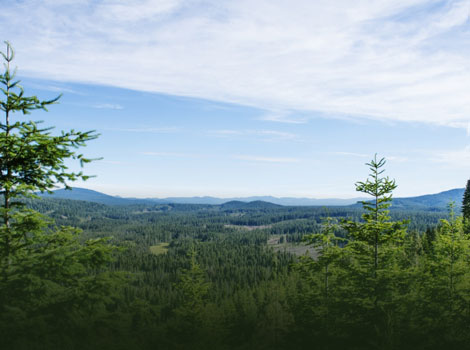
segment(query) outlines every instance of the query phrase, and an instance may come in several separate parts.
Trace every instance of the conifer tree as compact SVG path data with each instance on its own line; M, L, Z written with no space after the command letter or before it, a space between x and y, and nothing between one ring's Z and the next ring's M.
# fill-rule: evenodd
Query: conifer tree
M468 180L467 183L462 202L462 213L464 225L464 229L465 233L470 233L470 180Z
M454 212L455 205L452 201L449 205L449 219L442 219L440 224L436 231L435 238L432 242L433 248L424 258L419 273L419 281L415 293L419 297L413 302L415 315L409 314L411 318L415 318L414 324L421 334L425 334L428 343L437 348L442 348L446 346L450 348L461 348L467 346L469 337L468 325L470 314L470 301L469 297L470 283L468 264L470 257L470 236L464 233L462 216L456 216Z
M372 200L361 202L365 211L360 222L349 220L343 222L342 227L346 230L349 241L345 248L345 252L349 257L349 263L344 265L348 271L345 286L345 298L351 301L350 307L357 308L357 324L362 326L353 332L367 332L373 330L372 334L363 333L365 337L372 337L376 339L380 347L384 348L389 346L393 340L393 330L398 321L394 315L397 300L395 286L403 283L404 274L399 265L400 258L403 254L403 240L406 231L405 226L406 222L394 222L389 215L389 209L392 199L392 192L397 186L394 180L382 176L386 162L384 158L377 160L377 154L371 162L366 164L371 171L366 181L356 183L356 190L372 196Z
M207 295L210 287L210 283L206 281L206 275L204 271L196 261L196 249L193 245L189 251L190 267L182 271L178 281L175 285L175 289L179 292L180 298L178 307L174 310L175 314L175 323L169 323L169 330L175 339L175 343L185 344L189 347L195 349L208 347L203 345L206 340L204 334L204 319L203 315L207 300Z
M329 301L330 279L331 273L330 268L333 263L339 258L341 250L339 244L345 242L345 239L337 236L336 233L339 229L334 219L330 217L327 217L324 222L320 233L316 234L307 235L304 239L307 243L318 250L318 259L312 263L320 266L323 270L323 288L318 288L323 291L324 299L324 303L327 308L325 318L328 323L328 305Z
M4 345L8 348L20 347L15 341L31 341L25 348L32 348L50 341L47 330L57 335L66 334L53 328L81 319L91 321L112 297L113 284L104 268L110 260L113 249L104 239L96 239L80 242L79 230L69 227L56 228L51 220L24 206L24 198L34 198L36 192L51 191L58 183L68 188L68 182L88 177L82 173L70 171L65 164L66 160L77 160L82 164L91 162L76 150L98 136L93 132L66 131L54 134L51 127L40 128L40 122L23 119L34 110L45 110L59 100L60 96L50 100L41 101L35 96L26 96L20 82L15 79L16 68L12 70L11 65L15 55L10 43L6 42L6 52L1 52L4 62L4 72L0 76L1 94L0 107L3 117L0 121L0 192L3 202L0 208L0 314L0 338L12 342ZM31 329L26 340L21 340L21 330Z
M364 222L358 223L350 221L346 222L344 226L355 241L362 242L373 248L373 276L376 277L379 266L379 249L382 244L388 242L398 239L403 236L402 222L391 222L388 209L391 205L393 190L397 188L396 182L388 177L381 177L385 170L383 168L386 162L384 158L377 160L377 154L370 163L366 163L371 172L368 179L364 182L356 182L356 191L369 195L374 198L370 201L362 201L362 205L366 212L362 216Z
M305 255L299 258L299 262L294 265L295 269L306 283L307 289L303 290L299 293L301 301L308 303L309 315L306 315L307 322L304 321L306 327L315 329L315 336L318 349L328 348L327 344L336 336L335 331L337 320L335 310L335 305L338 301L337 288L341 278L341 272L339 266L343 249L341 245L346 243L345 239L336 235L340 229L335 219L328 217L323 222L320 233L311 234L304 236L304 241L315 249L317 257L313 259L309 256ZM311 333L312 329L307 330Z

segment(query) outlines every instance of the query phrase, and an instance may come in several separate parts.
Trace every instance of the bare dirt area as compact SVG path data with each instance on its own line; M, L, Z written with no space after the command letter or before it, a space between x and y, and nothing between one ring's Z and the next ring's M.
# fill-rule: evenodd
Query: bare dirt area
M273 226L271 225L261 225L257 226L241 225L225 224L224 227L228 228L232 228L242 230L251 231L259 229L265 229L270 228Z
M272 247L276 251L284 251L299 256L307 255L313 258L316 258L319 252L314 248L303 243L292 243L284 241L283 243L280 243L281 236L275 235L268 239L267 244Z

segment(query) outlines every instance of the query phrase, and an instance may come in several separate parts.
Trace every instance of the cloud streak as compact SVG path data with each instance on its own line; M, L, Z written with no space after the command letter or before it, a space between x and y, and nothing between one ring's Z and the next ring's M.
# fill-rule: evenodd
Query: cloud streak
M305 117L295 117L286 113L269 113L264 115L259 118L261 120L275 122L289 124L304 124L308 122L308 119Z
M274 157L257 156L251 155L235 155L231 157L234 159L253 162L270 163L296 163L300 161L301 160L296 158Z
M105 109L120 110L124 109L124 107L118 104L112 104L104 103L106 104L101 104L93 105L93 108L100 109Z
M350 1L300 0L294 4L272 0L208 1L157 0L135 1L86 0L74 1L29 0L4 3L0 15L4 36L12 41L18 52L18 63L22 74L41 78L108 85L144 91L159 92L255 106L263 109L287 112L264 116L265 120L289 123L303 123L303 119L289 118L289 111L319 112L332 117L336 115L396 121L413 121L443 125L466 125L470 117L468 86L470 79L470 55L468 29L469 0L454 0L439 2L428 0L358 0L352 7Z
M223 129L218 130L209 130L208 133L215 136L220 137L249 137L253 136L262 138L269 141L290 141L299 139L297 135L293 133L286 132L274 130L250 130L252 129L245 130Z
M431 157L431 161L435 163L441 164L445 164L457 169L461 168L470 169L470 146L466 146L466 147L462 149L441 151L436 153L435 155Z
M336 151L338 152L330 152L331 154L341 156L353 157L366 158L370 158L370 155L358 153L350 152Z
M198 155L186 153L170 152L142 152L141 154L146 156L163 157L168 157L172 158L176 157L181 158L179 157L186 158L198 158L202 156Z
M124 132L139 133L151 133L162 134L179 132L181 130L175 127L167 127L155 128L149 127L147 128L109 128L105 130L114 131Z

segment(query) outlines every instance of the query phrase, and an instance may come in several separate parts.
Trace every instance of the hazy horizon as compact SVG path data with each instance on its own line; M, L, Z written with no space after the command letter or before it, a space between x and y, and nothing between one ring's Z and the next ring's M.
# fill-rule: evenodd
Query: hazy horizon
M209 197L221 199L246 198L257 197L271 197L280 199L283 198L304 199L313 200L342 200L361 199L367 197L359 193L355 196L349 197L322 197L280 196L275 196L268 194L242 195L244 196L232 195L234 196L226 195L228 196L210 195L205 194L187 195L176 195L178 196L171 195L165 196L161 195L151 196L153 195L144 196L146 195L140 196L134 195L133 196L131 192L129 195L123 195L119 193L106 192L106 190L101 190L87 187L83 186L72 186L75 188L95 191L108 195L121 198L151 199L179 198L186 198ZM416 197L426 195L430 195L448 191L458 189L463 189L464 187L458 188L453 188L435 192L425 193L409 196L392 196L395 197ZM63 189L65 188L57 188L57 190Z

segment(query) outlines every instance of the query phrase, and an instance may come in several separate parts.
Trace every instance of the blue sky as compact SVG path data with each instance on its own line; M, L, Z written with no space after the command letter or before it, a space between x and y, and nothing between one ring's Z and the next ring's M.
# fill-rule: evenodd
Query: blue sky
M51 107L49 113L38 113L32 117L60 129L96 130L102 135L85 149L86 156L104 158L86 167L87 172L98 176L78 185L117 195L143 197L210 195L221 197L259 195L310 197L355 197L354 182L365 179L368 171L364 164L376 153L387 158L387 174L398 181L398 196L425 194L462 186L470 176L470 83L469 21L470 1L378 0L356 1L352 8L349 1L209 1L151 0L141 1L35 0L1 1L0 38L10 40L17 52L16 65L26 91L47 99L63 91L61 103Z

